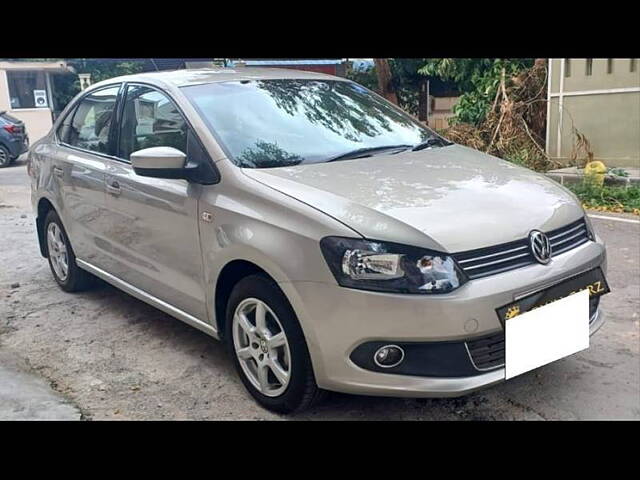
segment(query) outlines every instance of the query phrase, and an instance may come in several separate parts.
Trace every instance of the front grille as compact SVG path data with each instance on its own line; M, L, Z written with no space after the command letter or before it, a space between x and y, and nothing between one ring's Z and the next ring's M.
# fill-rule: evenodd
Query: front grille
M519 268L536 263L530 249L529 238L490 247L472 250L452 255L470 279L475 279ZM566 226L546 233L550 240L552 257L573 249L589 240L587 229L584 218L583 218Z
M505 362L505 341L504 332L500 332L489 336L466 342L468 352L474 366L478 370L484 371L493 369L504 366ZM594 297L589 299L589 324L591 325L595 319L599 303L600 297Z
M552 256L561 254L587 242L589 238L586 224L584 218L577 221L562 228L547 232L551 246Z
M504 332L493 335L466 342L468 351L473 364L477 370L488 370L503 366L505 362L505 343Z
M517 241L508 243L492 247L485 248L454 254L453 256L460 266L470 279L474 279L507 271L526 266L535 262L534 258L530 250L528 238Z

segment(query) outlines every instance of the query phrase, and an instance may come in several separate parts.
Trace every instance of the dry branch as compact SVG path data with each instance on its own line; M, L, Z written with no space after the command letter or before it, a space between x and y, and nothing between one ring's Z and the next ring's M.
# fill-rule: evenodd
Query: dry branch
M533 67L512 78L507 78L503 69L501 80L491 109L482 123L476 126L462 123L455 124L442 133L452 140L486 152L490 154L520 162L531 168L544 171L556 165L547 156L544 149L546 129L546 94L547 68L545 62L537 62Z

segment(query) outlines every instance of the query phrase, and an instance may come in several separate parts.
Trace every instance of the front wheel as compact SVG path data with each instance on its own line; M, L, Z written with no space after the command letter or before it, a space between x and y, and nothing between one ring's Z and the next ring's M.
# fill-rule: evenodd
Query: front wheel
M275 282L263 275L252 275L242 280L234 287L228 303L226 325L226 337L232 359L244 385L251 395L265 408L280 413L289 413L304 410L321 399L323 392L316 385L310 358L303 333L293 310L285 296Z

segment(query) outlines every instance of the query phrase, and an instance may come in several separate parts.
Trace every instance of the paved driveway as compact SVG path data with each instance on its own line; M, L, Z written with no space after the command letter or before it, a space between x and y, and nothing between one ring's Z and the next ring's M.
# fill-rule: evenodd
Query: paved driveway
M106 284L90 292L79 294L65 294L54 283L45 260L39 256L24 163L0 171L0 235L3 245L0 270L0 358L12 358L13 378L18 375L26 382L47 382L64 413L77 418L80 411L86 419L276 419L283 418L263 410L251 400L234 373L222 345L200 332ZM640 419L640 354L639 350L640 270L640 227L636 217L618 216L628 222L597 218L592 219L595 227L608 243L609 261L608 279L613 291L601 300L609 320L593 338L588 350L520 376L490 389L457 399L390 399L333 394L323 405L293 418L308 419L407 419L428 420L485 419ZM45 401L32 409L33 418L46 414L50 404ZM7 418L11 413L3 412L0 398L0 418ZM0 396L11 394L0 389Z

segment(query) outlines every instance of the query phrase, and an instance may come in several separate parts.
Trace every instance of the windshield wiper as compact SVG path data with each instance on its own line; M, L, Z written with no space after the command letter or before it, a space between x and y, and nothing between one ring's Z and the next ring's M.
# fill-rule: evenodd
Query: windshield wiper
M412 151L416 151L432 147L437 145L442 146L446 146L454 144L445 140L441 138L431 138L427 140L416 145L412 149Z
M374 155L374 154L384 152L388 150L397 150L402 151L412 147L411 145L401 144L403 145L392 145L373 147L360 148L329 158L326 162L330 162L334 161L350 159L362 158Z

